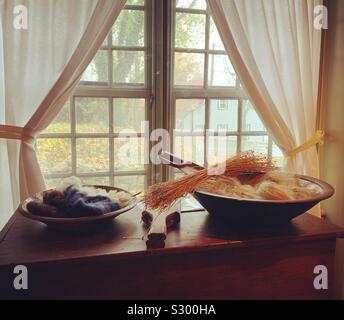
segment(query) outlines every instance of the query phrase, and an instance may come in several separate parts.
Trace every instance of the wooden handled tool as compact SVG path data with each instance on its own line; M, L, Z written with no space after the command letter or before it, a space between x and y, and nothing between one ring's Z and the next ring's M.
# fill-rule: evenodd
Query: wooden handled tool
M160 247L160 248L165 246L165 240L167 236L167 229L174 226L180 222L180 205L179 203L164 211L155 210L145 211L142 214L142 219L147 225L151 225L147 237L147 242L146 240L147 247L154 248Z

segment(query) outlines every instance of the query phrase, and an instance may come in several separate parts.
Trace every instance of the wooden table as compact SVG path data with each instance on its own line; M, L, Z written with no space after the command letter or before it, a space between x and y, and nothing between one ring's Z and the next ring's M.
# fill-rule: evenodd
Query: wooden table
M343 230L318 218L305 214L295 219L289 224L280 226L260 228L232 228L211 219L206 212L182 213L180 227L169 231L165 249L147 249L143 237L146 231L140 220L140 211L135 209L116 218L109 227L97 233L62 234L49 230L42 224L28 220L15 213L11 220L0 234L0 298L70 298L151 299L262 299L266 298L279 299L320 299L333 298L333 267L336 238L344 237ZM13 267L18 264L25 265L28 269L28 290L15 290L13 286ZM315 265L324 265L328 268L329 290L316 290L312 284L316 275L313 272Z

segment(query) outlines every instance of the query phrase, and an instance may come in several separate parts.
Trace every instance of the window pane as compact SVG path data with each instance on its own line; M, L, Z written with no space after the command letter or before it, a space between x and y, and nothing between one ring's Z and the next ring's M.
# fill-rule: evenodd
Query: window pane
M105 50L99 50L92 61L90 63L82 76L81 81L98 82L108 82L108 58L107 51Z
M126 130L128 129L133 130L137 133L143 133L141 126L143 121L145 120L145 99L135 99L117 98L113 99L114 111L114 132L119 132L122 130Z
M138 5L143 6L144 4L144 0L127 0L126 5Z
M210 100L210 114L209 129L217 131L238 131L238 100Z
M228 158L235 155L237 152L237 137L235 136L224 137L220 136L216 137L217 136L209 136L208 141L208 161L209 165L218 164L216 163L221 163L227 159Z
M221 39L215 24L212 18L210 20L210 26L209 45L209 49L212 50L225 50Z
M124 51L113 51L113 82L116 84L144 84L144 71L145 67L144 58L144 51Z
M39 162L41 168L43 173L47 174L66 173L71 173L71 143L70 139L56 138L49 139L37 139L37 151Z
M174 84L177 85L202 86L203 86L204 59L204 54L192 53L182 53L176 52L175 55L174 80Z
M284 157L282 152L279 148L274 142L272 145L272 159L275 165L279 167L282 167L283 165Z
M204 137L202 136L197 137L199 136L194 137L188 136L184 137L176 136L175 138L174 149L174 153L179 157L184 160L188 161L192 161L198 164L203 165L204 163Z
M80 178L83 184L98 185L109 185L109 177L82 177Z
M242 115L242 130L245 131L266 131L266 129L263 124L261 120L249 100L245 100L244 102L243 100Z
M76 122L76 133L100 133L109 132L109 118L108 99L104 98L75 98Z
M265 155L268 155L268 136L242 136L241 139L241 147L242 151L246 151L251 150L257 153Z
M205 27L206 15L202 14L196 14L180 13L176 12L176 21L175 26L176 24L175 39L175 47L182 48L192 48L205 49Z
M208 86L236 86L236 75L232 65L227 55L213 55L209 55L208 79Z
M53 178L48 178L50 179L45 179L45 183L46 183L47 190L50 189L57 188L60 184L63 179L64 178L57 178L51 179Z
M176 130L185 132L200 131L204 131L205 121L205 101L202 99L177 99L176 102Z
M63 107L59 113L53 121L46 129L43 133L69 133L71 132L70 113L70 101L68 100Z
M109 139L105 138L81 138L76 140L77 166L77 172L82 173L92 172L107 171L109 170Z
M114 184L115 186L126 190L134 194L135 193L139 192L144 191L145 187L145 176L141 175L136 175L134 176L115 176L114 179Z
M206 0L177 0L176 3L176 7L179 8L183 8L200 9L206 9Z
M125 171L144 170L145 138L128 137L126 138L114 138L114 162L115 160L114 169L116 171Z
M113 45L118 46L144 46L144 11L132 10L122 10L117 19L112 29L112 39Z

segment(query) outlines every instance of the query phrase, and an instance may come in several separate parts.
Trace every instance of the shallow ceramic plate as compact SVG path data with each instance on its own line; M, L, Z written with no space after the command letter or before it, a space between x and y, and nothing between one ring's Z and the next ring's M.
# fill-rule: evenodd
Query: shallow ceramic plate
M327 183L318 179L311 177L299 175L294 175L305 184L314 184L320 188L320 192L315 196L309 198L296 200L267 200L247 199L237 198L209 193L209 192L198 191L193 194L203 207L209 212L210 216L234 223L253 225L271 223L281 223L288 221L305 212L321 201L330 198L334 193L334 189Z
M28 203L34 200L42 200L43 196L43 192L37 194L28 198L22 202L18 209L19 212L25 217L29 219L39 221L45 224L50 227L62 229L70 229L99 226L109 222L110 221L121 214L126 212L132 209L137 203L138 199L129 192L120 188L107 186L97 185L86 185L91 187L100 188L110 192L111 190L118 191L122 191L127 193L133 197L129 202L128 205L118 210L97 216L91 216L72 218L63 218L47 217L34 215L29 212L27 208Z

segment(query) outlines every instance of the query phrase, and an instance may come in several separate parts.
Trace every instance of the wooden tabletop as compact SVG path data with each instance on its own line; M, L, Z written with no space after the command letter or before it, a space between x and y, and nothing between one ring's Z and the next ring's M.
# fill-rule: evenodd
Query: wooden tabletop
M63 233L48 229L45 225L35 221L28 220L16 212L0 234L0 266L16 264L35 263L111 256L111 259L128 259L144 255L160 255L203 250L215 250L219 248L235 249L244 247L269 245L305 241L316 241L344 237L344 231L338 227L306 213L283 225L257 228L240 227L232 227L221 222L215 221L205 212L182 213L180 226L169 231L164 249L147 249L144 237L147 231L141 221L141 211L135 207L133 210L117 217L110 225L103 229L91 232L73 232Z

